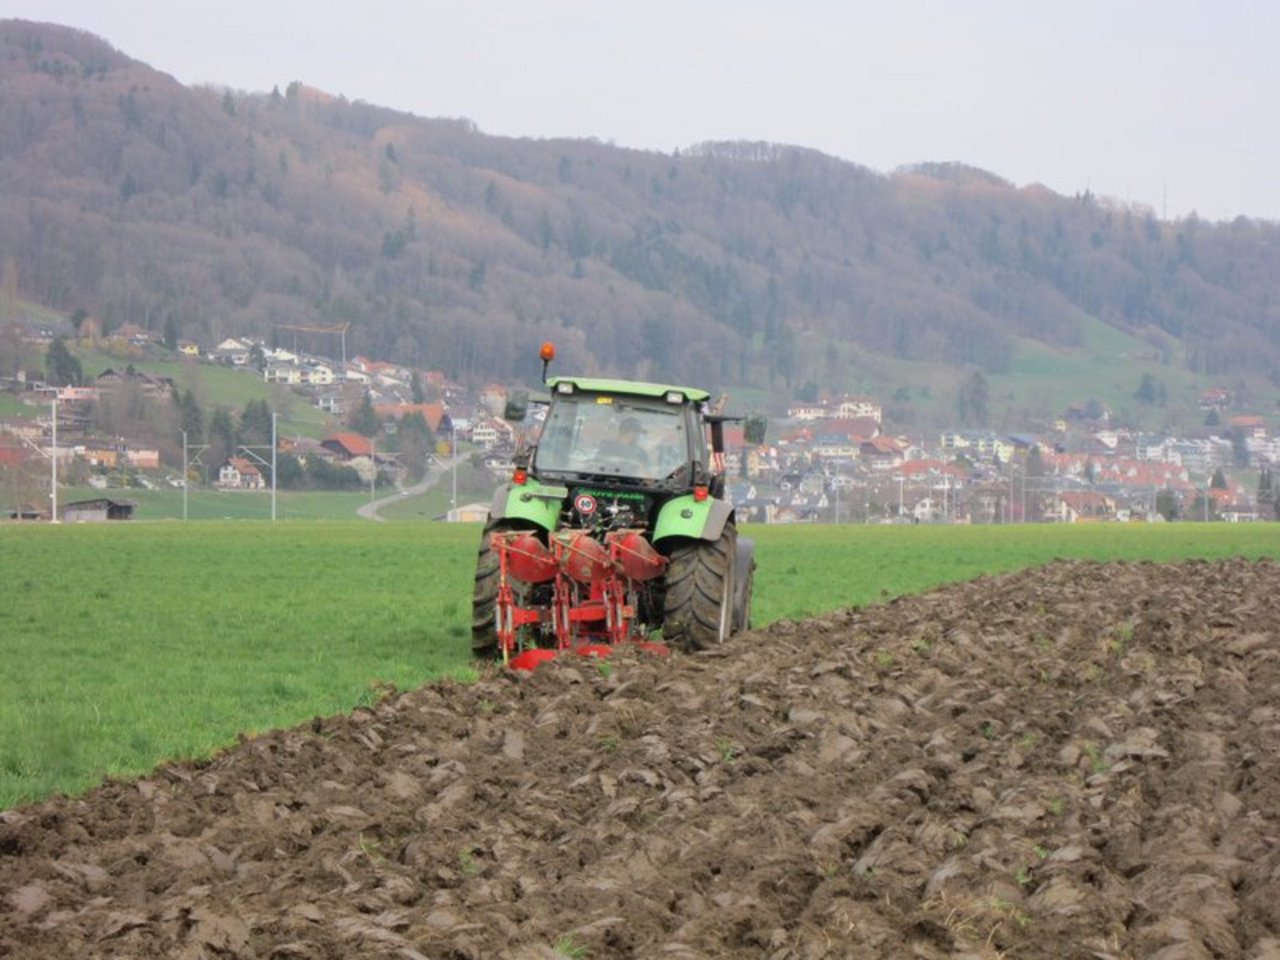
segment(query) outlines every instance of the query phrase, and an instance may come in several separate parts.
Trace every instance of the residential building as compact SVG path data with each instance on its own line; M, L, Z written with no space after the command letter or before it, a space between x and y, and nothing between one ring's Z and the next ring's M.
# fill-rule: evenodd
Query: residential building
M262 489L266 485L261 472L257 466L245 458L232 457L220 467L216 486L226 489Z

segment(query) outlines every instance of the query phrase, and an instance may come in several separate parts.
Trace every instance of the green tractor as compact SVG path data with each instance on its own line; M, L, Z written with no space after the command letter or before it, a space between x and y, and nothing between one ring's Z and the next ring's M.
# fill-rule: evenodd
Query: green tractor
M516 425L528 422L532 403L545 408L533 444L518 441L511 479L496 490L480 544L473 601L473 653L479 658L499 658L516 669L529 669L565 650L602 657L618 643L634 642L648 649L695 651L723 642L732 632L749 627L754 561L754 542L738 534L734 509L725 499L724 423L743 420L747 443L761 443L766 425L761 417L729 417L714 411L708 391L695 388L609 379L546 376L555 347L544 343L541 354L548 397L534 400L514 394L503 415Z

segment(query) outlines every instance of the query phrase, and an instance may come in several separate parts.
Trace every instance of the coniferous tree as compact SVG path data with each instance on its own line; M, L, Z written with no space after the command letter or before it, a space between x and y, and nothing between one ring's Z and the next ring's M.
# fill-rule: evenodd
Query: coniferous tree
M179 407L181 430L185 431L188 444L199 444L203 442L204 434L203 414L196 399L189 389L180 395Z
M1156 512L1167 521L1173 521L1178 519L1179 515L1178 503L1176 494L1170 488L1163 488L1156 496Z
M221 406L216 408L210 419L209 428L209 440L210 448L208 462L214 465L220 464L233 455L237 444L237 439L230 411L226 408Z
M960 388L957 407L961 421L969 425L984 426L988 422L989 412L989 385L987 379L980 370L975 370Z
M71 353L63 339L60 337L53 340L46 354L46 378L52 386L71 386L80 385L83 381L83 370L80 360Z
M272 434L272 427L273 415L266 399L250 400L246 405L240 417L240 426L239 437L241 444L255 444L259 445L270 442Z
M400 459L408 471L408 477L412 482L420 479L425 473L428 455L434 450L434 437L424 416L416 411L405 416L400 422L397 435L399 445Z
M1156 403L1158 394L1155 379L1150 373L1143 373L1139 387L1135 390L1134 397L1143 403L1150 405Z
M365 437L373 438L379 431L380 425L372 403L371 395L366 391L363 395L360 402L353 410L347 425L354 431Z

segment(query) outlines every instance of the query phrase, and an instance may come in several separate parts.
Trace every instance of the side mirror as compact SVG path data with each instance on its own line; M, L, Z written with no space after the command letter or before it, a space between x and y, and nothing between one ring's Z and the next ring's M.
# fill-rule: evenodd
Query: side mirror
M758 445L764 442L767 429L767 420L763 415L753 414L746 417L744 423L744 438L746 443L750 445Z
M506 402L503 413L503 419L513 423L519 423L524 421L528 413L530 398L527 391L514 391L509 396Z

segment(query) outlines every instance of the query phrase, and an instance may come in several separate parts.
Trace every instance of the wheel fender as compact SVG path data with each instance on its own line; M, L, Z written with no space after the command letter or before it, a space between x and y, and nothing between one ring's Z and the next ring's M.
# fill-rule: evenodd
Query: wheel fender
M711 498L699 502L691 494L672 499L661 508L654 529L653 539L655 543L667 537L678 536L714 541L720 537L725 525L733 515L733 508L723 500Z
M490 506L489 521L500 520L523 520L547 530L555 530L562 505L567 492L565 488L547 487L532 481L525 485L503 484L495 490Z

